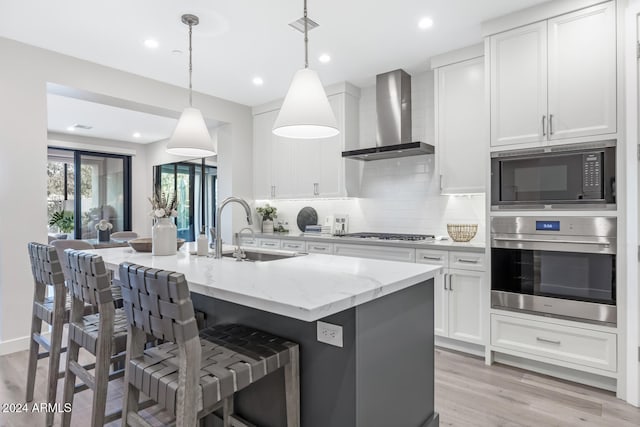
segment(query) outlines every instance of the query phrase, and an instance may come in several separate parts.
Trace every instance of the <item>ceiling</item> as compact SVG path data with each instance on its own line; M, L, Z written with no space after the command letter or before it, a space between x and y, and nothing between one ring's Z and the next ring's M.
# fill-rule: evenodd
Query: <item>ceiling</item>
M179 21L182 13L194 13L200 17L200 25L193 28L193 82L194 90L252 106L284 97L294 71L303 66L303 35L287 25L302 16L302 0L232 0L212 2L207 0L117 0L98 2L79 0L56 2L48 0L23 0L0 2L0 36L12 39L186 88L188 58L187 27ZM398 68L414 73L427 69L429 57L481 41L480 22L540 3L546 0L443 0L308 0L309 17L321 25L309 33L310 67L317 70L325 85L347 80L361 87L373 85L376 74ZM434 25L426 30L419 30L417 23L424 16L432 17ZM151 38L160 44L155 50L144 47L144 41ZM322 53L330 54L331 61L323 65L317 58ZM260 76L265 83L259 87L252 84L252 78Z

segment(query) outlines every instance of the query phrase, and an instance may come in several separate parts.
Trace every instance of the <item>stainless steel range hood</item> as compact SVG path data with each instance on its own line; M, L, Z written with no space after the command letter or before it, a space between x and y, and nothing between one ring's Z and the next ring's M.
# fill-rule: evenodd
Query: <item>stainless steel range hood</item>
M342 152L342 157L365 161L430 154L434 154L434 146L423 142L412 142L411 78L405 71L400 69L378 75L376 81L377 142L374 147Z

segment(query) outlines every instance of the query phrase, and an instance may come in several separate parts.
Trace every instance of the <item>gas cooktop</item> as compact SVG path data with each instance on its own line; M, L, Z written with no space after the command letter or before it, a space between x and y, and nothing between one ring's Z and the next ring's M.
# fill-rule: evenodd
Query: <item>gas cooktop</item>
M386 233L360 232L362 233L349 233L342 236L343 237L360 238L364 239L381 240L389 240L412 241L432 240L436 237L433 235L405 234Z

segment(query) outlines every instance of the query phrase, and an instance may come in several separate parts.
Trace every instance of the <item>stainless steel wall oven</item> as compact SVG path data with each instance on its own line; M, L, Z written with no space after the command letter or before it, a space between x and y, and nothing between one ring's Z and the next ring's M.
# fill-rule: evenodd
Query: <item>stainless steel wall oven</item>
M534 149L492 153L491 166L491 178L492 210L515 208L524 209L562 208L567 209L598 209L615 208L616 198L616 167L615 140L581 145L547 147Z
M617 222L615 217L492 217L491 222L491 299L492 307L595 322L605 324L616 324L617 319L616 296L616 242Z

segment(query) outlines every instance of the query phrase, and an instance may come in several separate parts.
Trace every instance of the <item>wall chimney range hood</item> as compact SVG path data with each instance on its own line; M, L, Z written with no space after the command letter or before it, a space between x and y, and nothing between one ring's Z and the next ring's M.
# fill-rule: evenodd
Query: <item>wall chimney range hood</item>
M434 153L434 146L423 142L412 142L411 78L404 70L399 69L376 76L377 141L375 147L346 151L342 152L342 157L351 159L367 161L430 154Z

